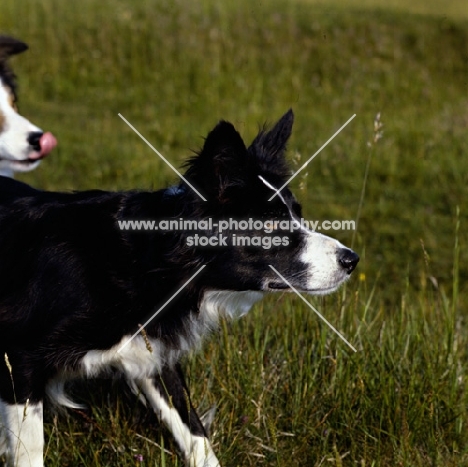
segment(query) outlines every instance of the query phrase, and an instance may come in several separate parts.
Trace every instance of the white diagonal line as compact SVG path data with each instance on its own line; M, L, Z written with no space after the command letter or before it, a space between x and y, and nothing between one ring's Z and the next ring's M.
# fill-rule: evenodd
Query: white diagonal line
M292 179L298 175L300 171L302 171L310 162L313 159L337 136L356 116L356 114L349 118L347 122L340 127L315 153L279 188L269 199L270 202L284 187L290 183Z
M157 155L189 186L193 189L192 190L204 201L207 201L205 197L175 168L157 149L152 146L150 142L145 138L143 136L132 124L119 113L118 112L118 116L138 135Z
M328 325L354 352L357 352L356 348L351 345L336 328L323 317L313 305L312 305L293 287L275 268L271 265L268 266L289 286L307 305L318 315L320 319Z
M144 324L140 326L138 331L133 334L130 339L125 342L119 349L118 352L120 352L141 332L160 312L180 293L207 265L203 265L167 300Z

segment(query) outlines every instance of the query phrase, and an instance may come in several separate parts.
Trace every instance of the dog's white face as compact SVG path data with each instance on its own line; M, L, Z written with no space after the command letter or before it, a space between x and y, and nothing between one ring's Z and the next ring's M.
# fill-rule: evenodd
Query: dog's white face
M15 98L12 90L7 86L3 82L0 77L0 174L7 175L11 175L11 172L23 172L31 170L37 167L41 159L47 155L56 145L56 141L51 133L45 133L38 127L29 121L18 113L15 104Z

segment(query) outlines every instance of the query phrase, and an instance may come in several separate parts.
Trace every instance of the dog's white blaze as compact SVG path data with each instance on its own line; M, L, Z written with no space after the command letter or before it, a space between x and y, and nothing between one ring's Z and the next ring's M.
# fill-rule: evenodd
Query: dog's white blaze
M39 163L39 161L25 165L12 163L11 161L28 159L28 155L31 150L28 140L28 136L30 132L42 130L17 113L10 103L11 97L8 90L2 83L0 78L0 120L2 123L0 130L0 159L9 159L5 161L0 160L0 175L11 176L14 171L28 171L34 169Z
M8 404L0 399L0 426L3 432L2 435L5 439L3 445L7 447L6 452L9 466L20 467L43 467L43 448L44 444L43 433L43 410L42 403L30 404Z
M161 421L169 428L175 439L178 445L182 450L185 457L186 461L190 467L219 467L220 464L213 451L210 443L208 439L204 437L192 435L188 426L182 420L177 410L170 406L158 390L152 383L151 380L146 379L138 382L146 398Z

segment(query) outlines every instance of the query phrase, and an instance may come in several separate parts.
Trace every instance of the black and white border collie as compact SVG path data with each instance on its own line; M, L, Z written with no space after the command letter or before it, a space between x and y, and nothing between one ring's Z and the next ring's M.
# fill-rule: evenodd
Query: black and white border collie
M7 62L12 55L19 54L29 48L25 43L10 37L0 35L0 176L12 177L14 172L25 172L36 168L40 162L56 145L56 138L49 132L44 132L25 118L18 114L15 76Z
M94 191L70 193L42 192L12 180L14 195L0 203L0 397L0 413L9 465L17 467L43 467L43 401L46 395L62 405L75 406L64 394L64 381L76 377L95 377L109 371L120 371L145 399L173 435L187 465L194 467L219 466L203 425L192 406L179 362L208 333L216 328L220 318L242 315L267 292L289 289L272 269L271 265L296 289L306 293L323 294L334 291L347 279L359 260L357 255L334 239L303 228L290 232L288 243L266 249L253 246L187 247L187 231L126 231L118 229L118 221L129 219L208 219L247 218L295 221L301 217L301 208L288 188L282 189L272 200L268 200L290 175L285 158L285 147L292 130L293 114L290 110L268 131L261 131L248 148L232 124L222 120L209 134L200 153L188 161L185 177L177 186L154 192L112 192ZM202 266L206 266L134 339L130 337ZM194 186L208 200L203 202L190 186ZM248 235L268 235L263 232L251 231Z

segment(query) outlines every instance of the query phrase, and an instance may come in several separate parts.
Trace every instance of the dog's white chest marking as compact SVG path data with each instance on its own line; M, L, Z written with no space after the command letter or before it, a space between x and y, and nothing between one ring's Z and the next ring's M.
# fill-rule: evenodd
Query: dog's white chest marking
M203 299L200 308L200 313L204 316L206 320L217 323L221 314L231 318L238 318L248 313L255 303L262 299L264 293L256 291L229 291L211 290L204 293Z

